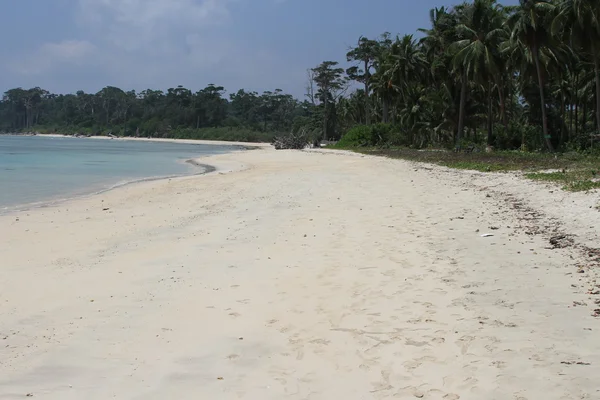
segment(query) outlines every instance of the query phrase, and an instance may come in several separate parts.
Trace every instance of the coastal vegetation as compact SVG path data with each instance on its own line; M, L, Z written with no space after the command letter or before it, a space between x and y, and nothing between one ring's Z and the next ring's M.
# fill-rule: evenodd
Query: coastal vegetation
M254 142L271 140L274 132L289 131L305 125L312 114L313 105L306 101L299 101L279 90L260 93L240 90L226 97L224 87L211 84L196 92L181 86L169 89L165 92L160 90L126 91L116 87L106 87L94 94L79 91L75 94L54 94L38 87L26 90L21 88L6 91L0 104L0 132L28 132L94 135L138 136L167 138L229 140Z
M311 132L311 141L337 141L340 148L374 147L378 148L451 149L467 152L511 150L544 152L573 151L593 153L600 140L600 3L596 0L521 0L518 6L505 6L494 0L476 0L430 10L430 25L413 33L401 35L386 33L374 38L360 37L347 54L347 69L336 61L326 61L308 71L305 99L299 100L278 90L261 94L242 90L226 96L224 87L212 85L196 92L180 86L166 90L126 91L109 86L96 93L52 94L42 89L13 89L6 92L0 105L0 131L29 131L161 137L264 141L287 132Z

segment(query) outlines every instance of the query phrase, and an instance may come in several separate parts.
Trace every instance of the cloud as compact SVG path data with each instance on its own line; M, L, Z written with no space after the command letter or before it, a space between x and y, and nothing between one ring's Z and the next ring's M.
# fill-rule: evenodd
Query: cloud
M86 62L88 57L95 51L96 47L90 42L83 40L67 40L57 43L46 43L39 47L33 54L25 56L13 62L10 66L13 71L26 75L32 75L41 74L53 69L67 65L81 65Z
M79 0L78 22L84 29L91 30L110 41L116 46L131 51L143 49L149 51L166 47L174 36L221 26L229 21L230 17L228 6L231 0Z
M35 85L66 92L79 90L96 91L107 85L139 90L149 88L164 89L182 84L196 91L210 83L224 85L231 93L241 88L256 90L286 89L304 79L304 69L294 65L263 44L249 41L235 29L231 9L236 5L255 0L75 0L76 8L71 15L72 20L64 20L65 25L69 25L69 36L76 39L43 44L29 54L13 55L13 62L9 64L13 76L3 77L12 85Z

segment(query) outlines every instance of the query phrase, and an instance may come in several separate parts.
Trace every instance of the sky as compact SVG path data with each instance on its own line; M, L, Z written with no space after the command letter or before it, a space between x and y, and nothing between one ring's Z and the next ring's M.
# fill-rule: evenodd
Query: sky
M165 89L181 85L196 91L211 83L224 86L230 94L241 88L258 91L280 89L299 97L303 97L307 70L326 60L338 61L346 66L345 54L361 35L374 38L387 31L396 34L414 33L419 27L429 27L429 9L438 6L457 4L457 0L153 0L0 0L0 93L15 87L29 88L39 86L54 93L73 93L79 90L95 93L106 86L116 86L126 90ZM500 0L504 4L516 4L519 0Z

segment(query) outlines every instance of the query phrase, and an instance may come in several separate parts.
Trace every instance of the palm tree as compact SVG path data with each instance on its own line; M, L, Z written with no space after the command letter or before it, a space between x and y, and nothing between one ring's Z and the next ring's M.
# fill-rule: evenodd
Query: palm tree
M541 103L543 138L547 148L550 152L554 150L549 132L544 91L544 81L542 73L542 65L540 61L540 52L543 47L549 46L551 38L549 28L549 24L554 15L556 8L554 4L549 0L520 0L520 7L515 9L515 13L511 15L508 22L512 28L511 39L513 47L519 47L528 50L527 59L532 61L535 66Z
M453 61L456 68L463 68L466 72L467 77L481 84L487 90L488 114L488 145L492 145L492 124L493 120L492 111L492 81L497 85L501 105L504 103L500 81L501 69L501 56L499 50L499 45L504 39L506 32L502 27L503 21L502 16L502 6L498 5L495 0L475 0L473 4L468 6L464 5L461 7L462 21L456 28L460 39L452 45L457 49Z
M384 74L388 77L391 84L400 96L401 101L404 101L405 93L406 88L412 83L417 82L425 69L427 63L423 54L417 44L416 40L413 39L413 35L405 35L401 38L397 38L390 48L390 55L391 63L388 70Z
M460 146L465 124L465 111L467 98L468 80L465 69L461 66L457 69L452 61L454 56L452 44L458 40L456 27L458 23L457 18L457 9L450 12L443 7L430 10L431 30L419 29L427 35L420 41L424 53L430 66L431 74L431 82L437 87L439 96L437 96L438 101L443 99L444 103L443 121L438 125L437 132L443 127L452 127L453 132L456 133L455 139L456 145ZM460 86L460 98L458 106L458 119L454 125L455 115L449 115L456 112L454 90L458 82Z
M372 88L375 93L381 102L382 112L381 119L383 123L389 122L389 110L394 94L393 86L391 80L387 71L391 70L394 64L394 61L392 57L391 48L393 43L388 34L386 33L381 38L377 47L378 51L373 65L375 69L375 72L372 76Z
M559 4L558 13L552 26L553 33L557 34L559 30L564 30L570 38L572 45L577 47L583 53L584 57L591 61L594 66L594 73L596 89L596 120L598 133L600 134L600 3L596 0L564 0Z

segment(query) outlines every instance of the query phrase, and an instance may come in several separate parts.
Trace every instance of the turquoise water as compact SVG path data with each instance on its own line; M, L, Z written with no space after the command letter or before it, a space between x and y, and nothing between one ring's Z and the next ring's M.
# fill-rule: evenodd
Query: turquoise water
M0 135L0 212L15 209L36 203L53 201L109 189L118 185L134 181L162 177L199 173L203 172L203 168L184 162L190 159L202 156L231 152L235 147L227 146L116 140L105 140L74 138L61 138L34 136L8 136Z

